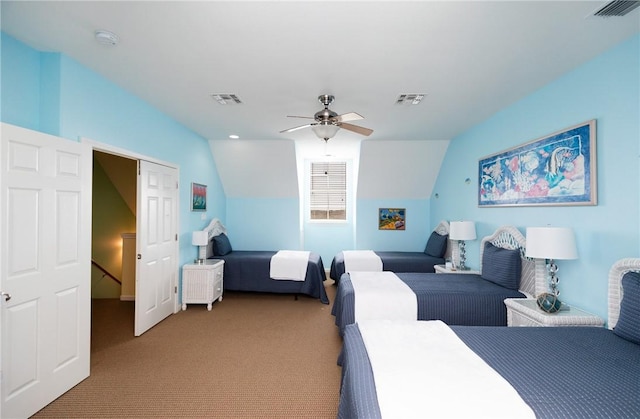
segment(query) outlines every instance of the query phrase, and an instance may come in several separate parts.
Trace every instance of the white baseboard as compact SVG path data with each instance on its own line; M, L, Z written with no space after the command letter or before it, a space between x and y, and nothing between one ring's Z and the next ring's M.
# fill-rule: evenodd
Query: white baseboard
M135 301L135 295L121 295L120 298L121 301Z

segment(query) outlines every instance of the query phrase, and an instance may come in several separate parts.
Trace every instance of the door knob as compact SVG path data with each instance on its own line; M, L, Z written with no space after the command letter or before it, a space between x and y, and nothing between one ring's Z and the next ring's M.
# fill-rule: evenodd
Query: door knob
M4 292L0 292L0 294L4 299L5 301L9 301L11 299L11 295L8 293Z

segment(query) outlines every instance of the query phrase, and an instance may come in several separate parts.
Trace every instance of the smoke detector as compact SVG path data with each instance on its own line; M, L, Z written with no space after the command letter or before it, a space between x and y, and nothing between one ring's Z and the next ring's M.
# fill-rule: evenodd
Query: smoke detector
M97 42L103 45L114 46L118 43L119 39L117 35L109 31L103 30L96 30L94 35Z

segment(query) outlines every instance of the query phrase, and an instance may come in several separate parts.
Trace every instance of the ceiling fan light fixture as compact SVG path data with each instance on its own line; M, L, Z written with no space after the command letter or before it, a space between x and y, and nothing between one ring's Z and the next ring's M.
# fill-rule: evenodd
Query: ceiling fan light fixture
M311 127L314 132L318 138L326 140L332 138L337 133L340 128L339 126L326 121L323 121L316 124Z
M305 116L294 116L288 115L288 117L310 119L314 120L314 122L280 131L280 133L286 133L309 127L313 130L317 137L326 141L332 138L341 128L362 135L369 136L374 130L349 123L347 122L364 119L363 116L355 112L344 113L339 115L327 107L334 101L333 95L322 95L317 98L325 107L320 111L315 113L313 117Z

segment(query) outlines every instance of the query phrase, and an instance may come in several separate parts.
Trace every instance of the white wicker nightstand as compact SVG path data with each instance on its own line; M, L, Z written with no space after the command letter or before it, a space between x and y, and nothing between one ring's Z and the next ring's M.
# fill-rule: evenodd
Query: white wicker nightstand
M185 264L182 269L182 309L186 310L188 304L206 304L209 311L212 309L212 304L214 300L222 301L223 297L223 271L224 261L216 259L205 260L205 264Z
M457 274L480 274L480 271L468 269L469 270L453 270L450 268L448 268L444 265L434 265L434 268L436 273Z
M584 326L600 327L604 325L604 320L599 317L574 307L570 306L555 313L547 313L541 310L537 305L536 299L505 299L504 302L507 308L507 324L511 327L521 327L525 326L536 327Z

